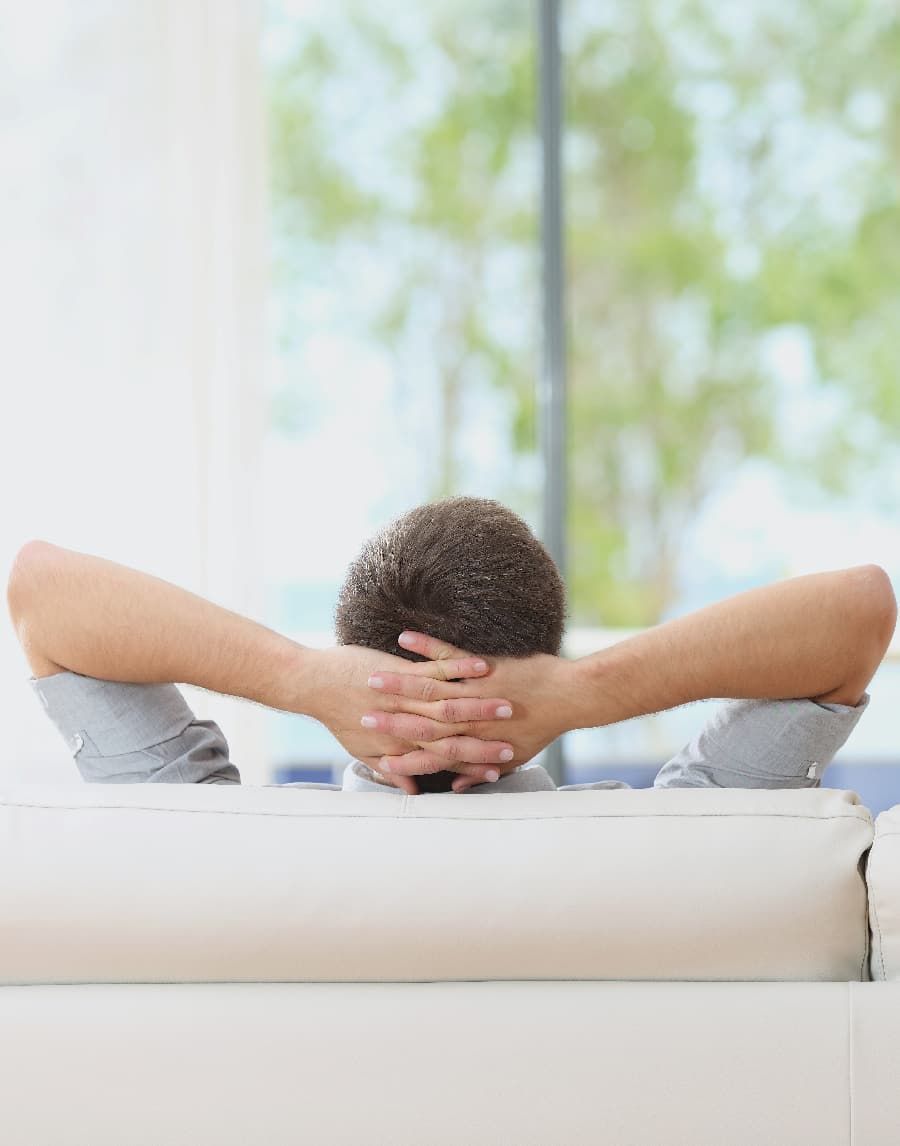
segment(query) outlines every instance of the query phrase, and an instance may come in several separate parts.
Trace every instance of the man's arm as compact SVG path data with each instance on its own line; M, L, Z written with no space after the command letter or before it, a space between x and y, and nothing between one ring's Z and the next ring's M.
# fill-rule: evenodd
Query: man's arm
M489 678L468 684L469 691L496 690L512 700L515 718L506 735L516 749L512 767L529 759L560 734L571 729L605 725L708 698L811 699L855 706L889 646L896 622L896 602L889 578L880 567L868 565L845 570L800 577L746 592L658 626L590 656L571 662L549 656L498 660ZM374 687L409 701L422 695L421 683L406 675L378 674ZM460 652L420 634L404 634L403 645L430 657L458 656ZM374 712L379 730L402 737L410 716ZM445 687L431 683L431 705L422 705L420 717L440 715ZM394 772L417 766L416 756L386 763ZM489 735L497 726L487 723L475 726L476 734Z
M586 714L607 709L616 721L710 698L811 699L849 705L857 705L891 641L898 611L890 579L881 567L867 565L845 570L798 577L740 594L661 625L577 662Z
M361 717L372 702L365 681L373 672L402 669L443 679L445 671L464 677L482 675L488 668L478 658L464 658L465 663L412 665L396 657L360 648L310 649L165 581L105 560L37 541L28 543L18 554L8 582L9 611L34 675L42 678L67 670L98 679L140 683L181 682L248 699L273 708L304 714L320 720L355 757L376 764L384 752L401 753L424 742L421 736L413 744L361 727ZM499 761L509 742L487 743L460 735L452 744L453 761L447 758L446 740L428 746L428 753L438 765L481 777ZM486 698L472 700L454 714L458 720L492 718L506 701ZM438 736L448 737L451 731L443 725ZM468 731L454 724L454 732Z

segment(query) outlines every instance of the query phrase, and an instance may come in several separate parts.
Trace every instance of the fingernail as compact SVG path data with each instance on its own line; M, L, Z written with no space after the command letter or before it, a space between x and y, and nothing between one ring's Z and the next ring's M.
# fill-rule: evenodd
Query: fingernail
M373 688L378 689L382 688L384 683L382 678L378 676L370 676L367 682L368 686Z
M413 643L413 638L411 634L405 632L401 633L398 639L398 643L404 646L407 646Z
M496 718L510 718L512 715L512 711L511 707L507 706L502 706L497 709L496 714Z
M377 719L373 716L368 716L368 715L361 718L361 725L365 728L372 729L377 726Z
M391 766L390 762L386 759L382 759L380 762L380 766L381 770L385 773L391 773Z
M485 774L485 780L488 782L496 782L499 778L499 772L494 769L489 769Z
M505 749L501 751L500 756L501 761L508 762L512 760L514 756L514 752L509 749Z
M478 672L483 672L487 670L488 666L486 662L480 660L473 663L473 671Z

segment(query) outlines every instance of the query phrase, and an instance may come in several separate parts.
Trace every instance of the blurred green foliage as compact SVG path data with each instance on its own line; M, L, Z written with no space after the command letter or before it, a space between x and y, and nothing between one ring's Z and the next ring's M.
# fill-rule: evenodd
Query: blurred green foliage
M565 9L567 288L570 388L570 585L575 621L634 627L654 622L672 605L687 530L709 495L749 457L767 458L806 489L840 497L874 474L900 431L897 268L900 261L900 17L889 6L855 0L762 0L738 7L707 0L570 0ZM385 10L350 3L292 20L271 5L291 44L270 69L271 154L278 264L284 291L299 294L343 254L378 261L385 285L377 304L357 317L397 357L426 319L437 374L440 442L430 497L456 489L465 394L473 387L493 386L509 397L510 451L534 454L539 191L534 28L529 5L503 0L477 6L459 1ZM773 346L785 331L805 350L804 400L811 415L780 416L781 389L799 384L773 362Z

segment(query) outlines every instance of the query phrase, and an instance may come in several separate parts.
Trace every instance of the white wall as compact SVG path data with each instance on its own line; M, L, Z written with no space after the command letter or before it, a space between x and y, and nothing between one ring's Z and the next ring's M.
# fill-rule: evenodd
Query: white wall
M18 545L35 535L141 566L243 611L255 612L258 577L253 509L263 417L263 285L265 273L263 122L257 50L259 13L256 0L54 0L29 4L0 0L0 555L3 579ZM0 629L0 780L72 778L73 768L24 684L26 674L4 612ZM236 758L250 780L260 765L255 710L233 701L203 706L226 725Z

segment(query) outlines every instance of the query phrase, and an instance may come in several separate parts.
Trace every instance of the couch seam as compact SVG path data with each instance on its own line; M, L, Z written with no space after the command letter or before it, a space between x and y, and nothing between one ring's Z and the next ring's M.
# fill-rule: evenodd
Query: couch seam
M875 892L872 881L872 868L875 851L874 846L870 851L867 867L866 878L867 896L870 918L874 923L878 935L879 949L879 959L882 980L886 980L886 972L884 958L884 941L879 919L877 906L875 900Z
M867 977L871 979L871 928L867 876L869 859L875 838L861 855L857 865L857 871L863 886L863 933L864 937L863 954L860 964L858 977L859 981L866 981Z
M855 1138L854 1125L855 1108L854 1103L854 1061L853 1024L853 1002L854 986L853 982L848 982L847 1003L847 1043L848 1065L848 1109L849 1131L848 1138L849 1146L853 1146Z
M508 822L554 820L585 821L656 819L720 819L753 818L804 820L808 821L851 820L863 824L872 823L864 817L845 814L811 815L791 813L765 812L706 813L700 812L639 812L634 814L560 815L537 814L502 816L425 816L418 818L414 810L407 807L411 798L405 795L397 814L388 815L342 812L311 813L297 810L275 811L248 809L182 808L147 807L140 805L91 804L75 805L0 802L0 808L57 811L97 811L106 810L232 816L266 816L280 818L311 819L359 819L386 820L406 818L416 819L420 822Z
M194 814L242 817L243 816L296 819L347 819L392 820L405 818L401 807L396 814L374 816L369 813L307 814L295 812L280 812L276 811L198 808L173 808L145 807L138 805L76 805L72 806L31 804L17 804L13 805L0 803L0 808L34 810L78 812L112 811L125 811L157 813L168 815Z

